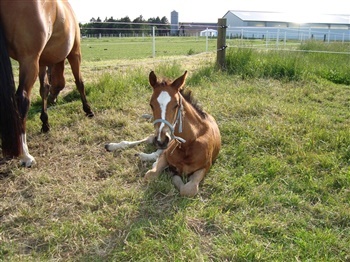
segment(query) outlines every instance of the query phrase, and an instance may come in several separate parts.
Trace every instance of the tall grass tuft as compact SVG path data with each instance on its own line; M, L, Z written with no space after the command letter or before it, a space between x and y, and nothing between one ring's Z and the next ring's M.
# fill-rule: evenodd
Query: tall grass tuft
M350 60L349 45L316 43L311 41L301 45L299 50L291 51L276 51L268 50L264 51L242 48L228 50L226 58L226 66L228 74L240 75L242 79L251 78L271 78L286 81L296 81L304 79L306 80L316 78L325 79L337 84L341 84L350 85ZM312 52L314 49L323 51L321 52Z

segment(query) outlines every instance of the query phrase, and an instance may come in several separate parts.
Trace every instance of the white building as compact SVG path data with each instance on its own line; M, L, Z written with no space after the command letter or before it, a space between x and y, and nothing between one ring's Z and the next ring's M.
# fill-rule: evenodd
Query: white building
M200 32L200 36L216 37L217 37L218 33L218 31L213 29L206 29Z
M268 35L272 36L277 34L286 35L287 39L309 38L335 40L341 40L350 41L350 15L314 14L310 13L303 15L301 14L297 15L290 13L251 11L228 11L224 16L227 20L227 35L234 37L255 38L263 38Z

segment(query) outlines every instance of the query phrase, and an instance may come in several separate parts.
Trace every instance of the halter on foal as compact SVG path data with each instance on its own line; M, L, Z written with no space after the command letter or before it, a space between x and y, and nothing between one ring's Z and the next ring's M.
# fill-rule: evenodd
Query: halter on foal
M159 81L153 71L149 74L149 80L150 84L153 88L153 92L150 103L153 113L156 134L142 140L131 142L123 141L119 143L111 143L106 145L106 150L111 151L139 144L143 142L154 143L158 149L155 153L149 154L140 153L140 158L146 160L159 157L153 166L153 168L146 173L144 179L149 180L159 175L167 166L176 172L172 179L174 184L179 189L181 196L193 196L197 194L199 190L199 184L203 179L214 161L218 155L221 144L221 138L219 129L216 122L212 116L200 110L195 104L191 103L191 95L185 94L181 90L184 85L187 75L187 71L173 82L165 81ZM184 185L181 176L188 176L188 182Z

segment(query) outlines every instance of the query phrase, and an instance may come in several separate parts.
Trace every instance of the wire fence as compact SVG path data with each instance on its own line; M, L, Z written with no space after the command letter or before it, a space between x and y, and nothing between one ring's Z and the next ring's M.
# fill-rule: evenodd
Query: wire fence
M307 50L309 52L329 53L350 54L350 30L340 29L304 28L280 28L272 27L268 28L244 27L231 28L226 28L226 40L227 48L244 48L263 49L285 51L287 50L295 52L306 52L306 50L297 50L300 44L310 41L321 42L327 44L333 43L344 44L344 48L340 51L324 50ZM150 28L145 29L137 34L133 29L123 29L124 33L114 34L106 34L101 33L90 35L83 35L83 38L93 38L102 39L106 38L121 39L125 45L127 39L130 39L130 44L135 44L135 41L131 38L142 39L143 43L150 41L149 45L152 49L150 55L154 58L162 40L167 39L169 47L176 44L183 46L181 48L188 50L192 50L193 42L197 42L201 41L205 43L199 52L216 52L222 48L216 46L217 35L203 35L201 30L206 25L192 25L183 36L171 36L168 34L159 34L159 29L157 32L157 26L149 23ZM210 29L214 28L219 29L216 25ZM186 44L188 44L188 48L186 49ZM169 53L172 51L163 51ZM103 28L100 28L102 32Z
M218 24L212 23L205 24L189 23L172 24L154 23L112 22L97 22L81 25L81 29L83 36L88 37L134 37L152 35L152 31L154 27L157 36L172 36L176 35L181 36L197 36L204 35L200 33L209 30L219 30ZM275 39L296 40L303 41L311 39L327 42L335 41L340 42L350 42L350 32L349 27L335 27L331 28L319 27L304 27L301 25L297 27L228 27L226 31L227 38L258 39ZM218 35L212 32L210 36L216 36ZM177 34L171 34L174 30Z
M170 35L170 28L177 25L168 24L167 27L163 24L147 23L138 23L137 26L142 26L142 28L131 28L135 23L109 23L95 23L86 27L81 31L84 45L84 39L88 39L89 44L88 48L96 52L88 52L99 57L89 57L84 55L84 61L99 61L115 59L122 59L126 60L150 58L165 59L163 57L191 55L191 56L206 53L216 53L222 49L222 46L218 47L217 42L217 35L204 35L200 33L208 29L215 30L221 30L217 24L182 24L183 35L173 36ZM251 27L228 27L226 30L226 44L225 48L231 49L236 48L247 48L261 50L268 50L298 52L343 54L350 55L350 30L340 29L304 28ZM326 45L331 43L335 43L345 46L338 51L321 49L306 50L300 49L300 45L309 41L322 42ZM125 50L122 55L113 55L123 49L125 45ZM98 34L88 34L88 29L94 30ZM112 24L121 28L111 28ZM90 43L89 39L94 39L95 42ZM140 51L146 49L146 53ZM116 33L118 29L120 33Z
M326 42L350 42L350 29L329 29L305 27L293 28L286 28L266 27L262 28L254 27L237 27L235 28L227 28L227 35L231 38L254 39L279 40L277 41L298 40L296 41L316 40Z

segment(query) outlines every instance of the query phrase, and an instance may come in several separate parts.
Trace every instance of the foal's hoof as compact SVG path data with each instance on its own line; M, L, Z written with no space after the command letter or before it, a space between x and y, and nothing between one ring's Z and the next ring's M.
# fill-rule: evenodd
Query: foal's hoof
M157 173L154 172L150 170L145 174L143 181L144 179L144 183L145 181L146 183L151 181L155 179L157 177Z
M105 147L106 151L110 152L114 151L112 149L111 151L110 144L105 144Z
M189 182L180 188L180 195L186 197L194 197L199 191L199 185L191 182L191 181Z

